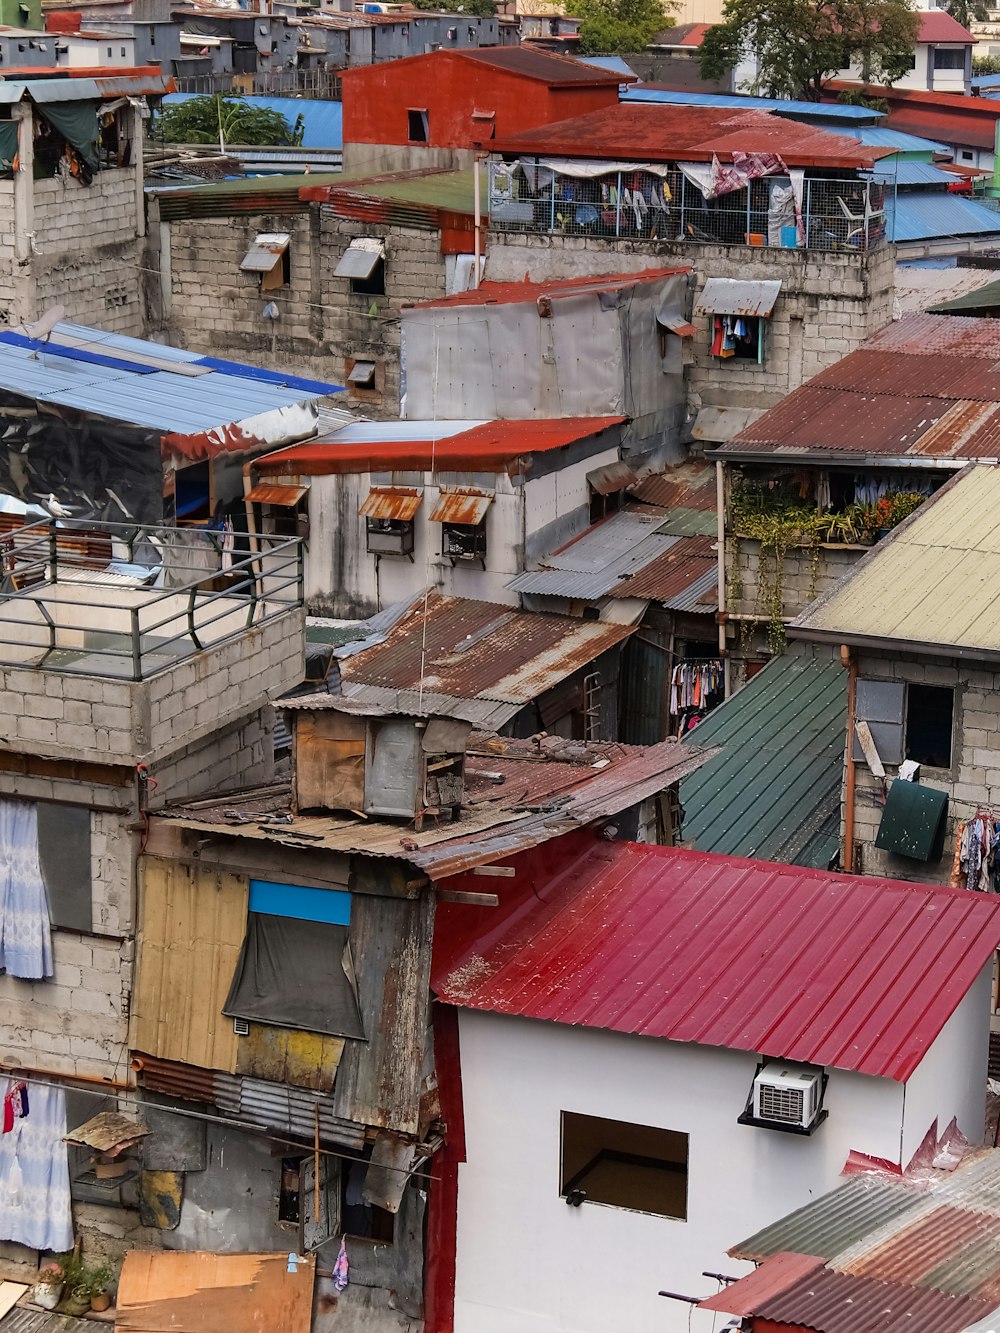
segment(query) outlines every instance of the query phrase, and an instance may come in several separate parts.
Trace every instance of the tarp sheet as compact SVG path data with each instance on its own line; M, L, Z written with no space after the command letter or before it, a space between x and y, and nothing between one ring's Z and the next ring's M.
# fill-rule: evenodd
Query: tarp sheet
M13 162L18 150L18 123L11 121L0 121L0 172L10 172L13 168Z
M228 1016L286 1028L352 1038L365 1037L353 982L347 927L321 922L307 921L250 912L247 931L223 1011Z
M46 120L75 148L92 172L96 172L100 165L98 146L98 122L97 113L99 104L95 99L69 102L47 103L40 109Z

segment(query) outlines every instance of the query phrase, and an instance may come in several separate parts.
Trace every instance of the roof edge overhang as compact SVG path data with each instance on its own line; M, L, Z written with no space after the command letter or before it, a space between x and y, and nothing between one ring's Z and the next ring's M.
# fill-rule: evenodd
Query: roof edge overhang
M993 665L1000 664L1000 649L991 649L972 646L893 638L888 636L860 635L848 631L805 626L797 626L793 623L786 627L787 636L806 641L873 649L882 652L888 650L902 654L915 653L938 657L985 662Z
M957 472L967 466L971 460L963 458L938 458L921 455L896 456L873 454L857 454L841 451L778 448L753 450L722 445L704 450L706 460L727 463L741 462L813 464L819 466L841 466L847 468L891 468L915 470L945 470ZM1000 459L977 459L976 462L997 463Z

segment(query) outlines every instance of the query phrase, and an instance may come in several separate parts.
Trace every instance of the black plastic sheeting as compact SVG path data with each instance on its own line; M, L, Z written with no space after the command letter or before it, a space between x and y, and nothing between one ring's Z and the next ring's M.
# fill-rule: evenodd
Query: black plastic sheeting
M355 991L345 965L348 943L348 927L258 913L250 913L245 937L223 1014L264 1024L348 1038L365 1038Z

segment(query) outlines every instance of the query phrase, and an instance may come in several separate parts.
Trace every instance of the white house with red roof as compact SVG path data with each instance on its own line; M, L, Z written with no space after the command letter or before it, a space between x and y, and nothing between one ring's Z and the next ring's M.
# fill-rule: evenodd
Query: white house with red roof
M977 38L944 9L931 8L918 11L919 30L914 49L913 68L895 81L893 87L934 92L969 94L972 74L972 57ZM864 73L860 65L852 62L839 76L842 80L864 82Z
M983 1142L992 954L1000 940L1000 902L986 894L824 872L672 848L599 840L590 831L509 860L510 877L490 879L498 907L438 904L432 986L438 1000L438 1071L448 1139L438 1185L452 1212L435 1212L435 1245L456 1256L453 1270L434 1272L436 1297L454 1290L454 1333L712 1333L712 1316L660 1291L701 1299L713 1289L705 1272L740 1276L749 1270L725 1255L733 1236L763 1227L835 1186L849 1159L863 1155L899 1171L960 1135Z

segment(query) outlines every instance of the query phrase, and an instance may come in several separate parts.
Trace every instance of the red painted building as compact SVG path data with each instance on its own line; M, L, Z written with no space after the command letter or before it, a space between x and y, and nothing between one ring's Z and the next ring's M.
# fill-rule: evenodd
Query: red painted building
M408 146L423 149L477 149L489 146L491 140L617 105L620 83L629 78L562 56L518 47L455 51L440 51L343 72L343 122L345 146L362 144Z

